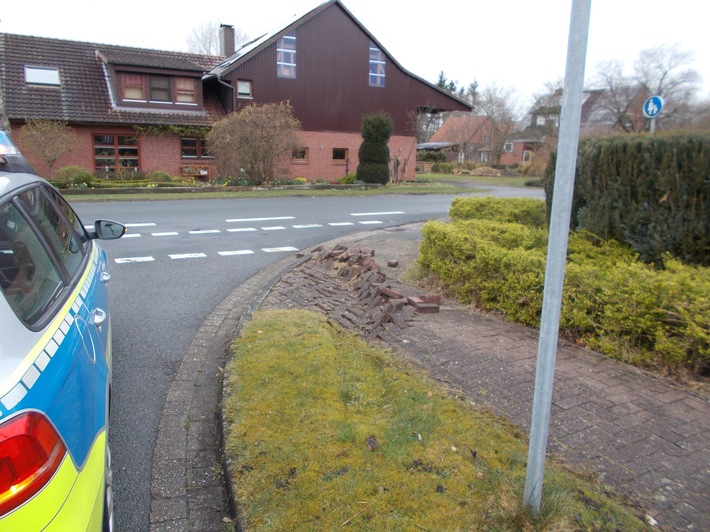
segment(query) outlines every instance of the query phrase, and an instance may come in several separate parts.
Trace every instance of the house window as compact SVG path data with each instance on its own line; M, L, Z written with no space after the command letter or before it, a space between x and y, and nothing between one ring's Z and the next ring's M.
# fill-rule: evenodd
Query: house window
M296 39L295 32L292 32L280 38L277 44L277 77L296 79Z
M170 94L170 78L166 76L150 76L150 101L167 102L171 101Z
M531 161L532 157L532 152L529 150L525 150L523 153L523 161L524 163L528 163Z
M487 163L489 160L489 152L487 151L480 151L479 154L481 163Z
M308 163L308 156L309 154L307 146L306 148L299 148L293 149L292 154L292 162L297 163Z
M512 153L513 151L513 143L508 142L510 143L504 143L504 152L508 153Z
M334 163L345 164L348 159L348 148L333 148L332 153L332 159Z
M369 50L369 85L373 87L385 87L385 56L383 52L372 43L370 43Z
M546 120L544 116L542 116L538 115L536 118L536 125L539 126L544 126L546 122Z
M59 70L56 68L37 67L25 66L25 83L30 84L47 85L60 86L60 81Z
M252 98L252 82L244 80L237 80L237 98Z
M214 157L208 153L206 141L204 139L191 137L181 137L181 158L203 159L208 158L210 159Z
M176 83L176 102L181 103L196 103L197 101L196 81L194 78L178 77L175 79Z
M133 74L125 74L122 76L123 82L123 95L124 99L141 100L145 100L144 79L143 75Z
M95 134L93 137L94 159L94 166L96 171L114 172L123 169L130 169L137 170L139 167L139 153L138 140L136 136L130 135Z

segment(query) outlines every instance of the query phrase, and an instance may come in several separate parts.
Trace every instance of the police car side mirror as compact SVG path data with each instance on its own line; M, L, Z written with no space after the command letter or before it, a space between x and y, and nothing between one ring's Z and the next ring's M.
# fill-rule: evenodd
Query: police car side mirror
M94 225L94 231L89 233L91 238L97 238L107 240L119 239L126 231L126 227L120 223L108 220L97 220Z

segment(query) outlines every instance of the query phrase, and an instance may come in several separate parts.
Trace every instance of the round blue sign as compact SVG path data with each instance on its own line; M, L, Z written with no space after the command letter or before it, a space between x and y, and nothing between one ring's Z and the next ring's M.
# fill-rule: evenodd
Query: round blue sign
M654 118L660 114L662 110L663 106L663 99L659 96L652 96L647 99L644 103L643 108L643 113L646 118Z

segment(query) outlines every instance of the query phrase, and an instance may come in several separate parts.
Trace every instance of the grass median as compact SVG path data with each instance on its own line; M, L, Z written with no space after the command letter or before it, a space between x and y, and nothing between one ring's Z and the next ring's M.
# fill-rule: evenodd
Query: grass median
M298 310L258 312L232 346L233 357L227 368L223 409L227 428L225 450L228 459L240 523L244 530L330 530L342 527L361 530L645 530L639 510L627 507L598 483L553 464L547 467L541 515L534 518L522 503L527 445L519 429L451 394L391 354L371 346L315 312Z

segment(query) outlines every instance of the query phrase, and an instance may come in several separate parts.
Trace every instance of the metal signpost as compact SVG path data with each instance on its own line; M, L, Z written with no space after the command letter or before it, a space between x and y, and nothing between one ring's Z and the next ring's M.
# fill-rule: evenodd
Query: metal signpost
M656 117L660 114L663 108L663 99L659 96L652 96L645 101L643 105L643 114L645 117L650 119L650 133L654 135L655 129L655 122Z
M549 230L549 237L537 362L524 497L524 503L537 515L540 509L544 472L545 456L548 434L563 285L568 240L581 115L581 108L591 5L591 0L573 0L572 5L564 88L563 95L553 200Z

